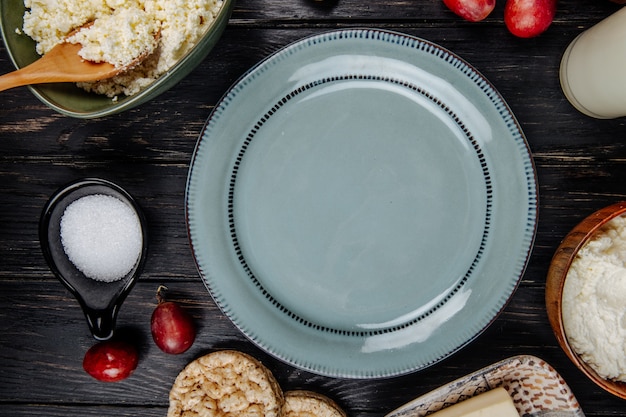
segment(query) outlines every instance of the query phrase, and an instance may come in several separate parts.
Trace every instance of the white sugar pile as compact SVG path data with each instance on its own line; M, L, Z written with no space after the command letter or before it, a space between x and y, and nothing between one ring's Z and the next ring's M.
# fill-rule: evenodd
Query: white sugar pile
M63 214L60 225L61 240L65 252L72 263L88 277L99 281L112 282L121 279L132 270L140 256L142 248L142 234L140 221L135 211L122 201L112 196L97 194L83 197L73 202L68 206Z

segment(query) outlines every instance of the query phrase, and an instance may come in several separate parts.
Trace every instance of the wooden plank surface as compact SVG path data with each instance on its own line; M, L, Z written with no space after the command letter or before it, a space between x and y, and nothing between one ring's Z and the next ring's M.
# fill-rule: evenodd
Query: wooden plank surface
M310 388L331 396L353 416L380 416L419 395L506 357L533 353L552 364L568 382L588 416L626 416L625 403L599 390L574 368L557 345L545 315L543 286L550 259L562 237L582 218L601 207L626 198L626 129L623 119L601 121L585 117L572 108L559 90L558 68L562 51L576 35L619 8L607 0L560 0L556 20L548 32L533 40L516 39L505 30L502 17L503 1L486 21L474 25L459 19L445 8L441 1L403 0L376 2L341 0L319 4L309 0L239 0L224 36L208 57L183 81L153 101L128 112L96 120L71 119L46 108L25 87L3 92L0 98L0 416L166 416L169 388L180 369L195 356L215 348L231 347L246 351L264 361L287 389ZM369 26L395 30L434 41L460 55L487 77L512 108L528 139L537 170L540 195L539 225L534 251L520 286L502 315L476 340L436 366L402 377L368 381L327 378L304 372L274 359L249 343L213 303L198 275L188 243L184 214L184 189L191 156L205 120L224 92L250 67L278 49L305 36L336 28ZM113 384L100 384L82 371L81 362L85 351L94 343L78 305L50 272L41 255L37 229L42 207L57 188L74 179L89 176L104 177L124 186L139 202L148 217L151 240L145 272L120 311L119 328L137 335L141 351L139 369L127 380ZM190 351L175 357L159 351L150 339L149 321L157 285L167 284L200 325L198 339ZM0 73L13 69L4 47L0 47Z

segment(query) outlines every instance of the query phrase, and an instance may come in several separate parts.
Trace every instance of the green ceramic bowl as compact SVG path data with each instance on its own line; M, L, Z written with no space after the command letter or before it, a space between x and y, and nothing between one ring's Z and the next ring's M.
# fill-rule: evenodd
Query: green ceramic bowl
M71 83L45 84L29 86L34 95L45 104L60 113L73 117L86 119L106 116L127 110L151 100L175 85L193 70L208 54L220 38L227 24L234 5L234 0L223 0L223 6L213 24L196 46L177 63L173 68L140 92L130 97L122 96L115 103L110 98L92 93L88 93ZM35 42L25 34L20 34L23 23L23 17L25 10L23 0L0 0L0 28L5 45L12 61L17 68L21 68L40 58L35 49ZM19 34L15 29L21 29Z

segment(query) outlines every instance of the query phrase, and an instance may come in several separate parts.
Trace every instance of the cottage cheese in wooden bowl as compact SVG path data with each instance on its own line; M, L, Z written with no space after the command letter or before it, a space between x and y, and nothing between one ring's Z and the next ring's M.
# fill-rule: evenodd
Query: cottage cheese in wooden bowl
M597 211L577 225L565 238L555 253L548 274L546 285L546 303L550 322L560 344L568 356L593 382L614 395L626 399L626 203L618 203Z

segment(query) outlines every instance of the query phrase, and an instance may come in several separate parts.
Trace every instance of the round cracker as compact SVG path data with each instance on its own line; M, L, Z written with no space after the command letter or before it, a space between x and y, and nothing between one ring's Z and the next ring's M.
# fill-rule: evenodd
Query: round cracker
M280 417L284 399L282 391L270 370L250 355L235 350L221 350L203 356L189 363L177 377L170 392L169 398L170 402L167 417L235 417Z
M288 391L284 394L285 402L282 417L346 417L346 413L333 401L329 398L319 393L303 390Z

